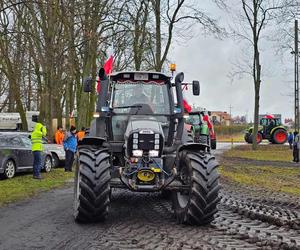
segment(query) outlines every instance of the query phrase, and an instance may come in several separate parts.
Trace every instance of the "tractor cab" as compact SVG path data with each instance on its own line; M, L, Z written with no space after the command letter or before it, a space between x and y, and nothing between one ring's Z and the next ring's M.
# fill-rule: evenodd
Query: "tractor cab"
M174 109L172 92L170 90L170 77L167 76L161 73L153 72L124 72L120 73L114 73L111 77L112 82L111 83L109 92L111 92L109 108L113 111L111 116L112 122L111 121L112 126L111 130L112 134L112 139L115 141L124 141L124 136L129 120L138 118L139 116L143 121L145 116L149 117L153 120L157 120L163 130L164 136L168 139L168 130L170 121L170 117Z

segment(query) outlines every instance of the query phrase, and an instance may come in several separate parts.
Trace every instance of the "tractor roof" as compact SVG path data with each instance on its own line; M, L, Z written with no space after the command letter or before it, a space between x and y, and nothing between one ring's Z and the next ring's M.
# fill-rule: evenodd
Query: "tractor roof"
M125 71L121 72L114 72L110 74L111 79L114 81L119 81L117 80L124 81L129 81L127 80L134 81L141 81L145 82L149 81L165 81L170 80L171 76L168 76L160 72L148 71Z

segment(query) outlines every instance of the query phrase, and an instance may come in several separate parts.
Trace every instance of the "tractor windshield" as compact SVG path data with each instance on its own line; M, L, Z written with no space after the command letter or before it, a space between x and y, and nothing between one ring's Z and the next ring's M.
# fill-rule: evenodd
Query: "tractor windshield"
M119 83L117 82L114 87L113 106L115 114L143 114L147 115L151 114L162 115L170 115L170 104L168 92L168 86L165 84L158 84L154 82L153 83L133 82Z

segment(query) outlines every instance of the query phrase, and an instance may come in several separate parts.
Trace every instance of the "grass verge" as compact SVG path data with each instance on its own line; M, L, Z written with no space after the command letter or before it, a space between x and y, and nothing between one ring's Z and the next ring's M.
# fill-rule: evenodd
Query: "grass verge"
M292 159L292 150L289 149L289 146L285 145L277 145L272 144L268 145L258 145L258 149L254 151L251 149L252 145L241 145L234 148L225 152L224 155L226 157L236 157L250 159L262 161L275 161L290 162Z
M229 166L223 166L220 168L220 172L223 178L236 183L265 188L266 189L276 192L288 193L293 195L300 196L300 181L299 183L300 175L300 167L296 168L287 167L279 168L281 167L263 166L246 166L233 165Z
M235 134L229 135L217 134L217 141L220 142L244 142L244 135L240 133Z
M39 180L33 179L31 173L29 173L18 175L11 179L0 180L0 206L12 202L19 200L28 198L33 196L40 192L63 186L69 179L73 178L74 173L70 172L64 172L63 168L52 169L49 174L42 173L44 180Z
M284 166L284 161L291 160L291 150L289 150L288 146L280 145L259 145L258 150L256 151L252 151L249 145L242 145L228 151L223 154L223 161L220 168L220 171L222 178L233 183L237 183L249 186L264 188L271 191L285 193L300 196L300 165L295 163L295 167L288 167ZM280 165L275 167L271 163L275 161L283 162L282 167ZM248 163L242 158L255 159L255 163ZM266 165L266 161L270 161L270 165Z

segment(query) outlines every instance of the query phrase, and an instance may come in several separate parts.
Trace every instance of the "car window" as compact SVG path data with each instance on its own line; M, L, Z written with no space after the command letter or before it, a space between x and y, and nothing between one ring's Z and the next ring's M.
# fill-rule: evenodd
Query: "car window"
M18 146L23 146L23 145L19 137L15 136L1 136L0 139L0 145L3 146L15 146L20 147Z
M28 137L24 136L22 136L21 139L23 143L26 147L31 147L32 145L31 141Z

